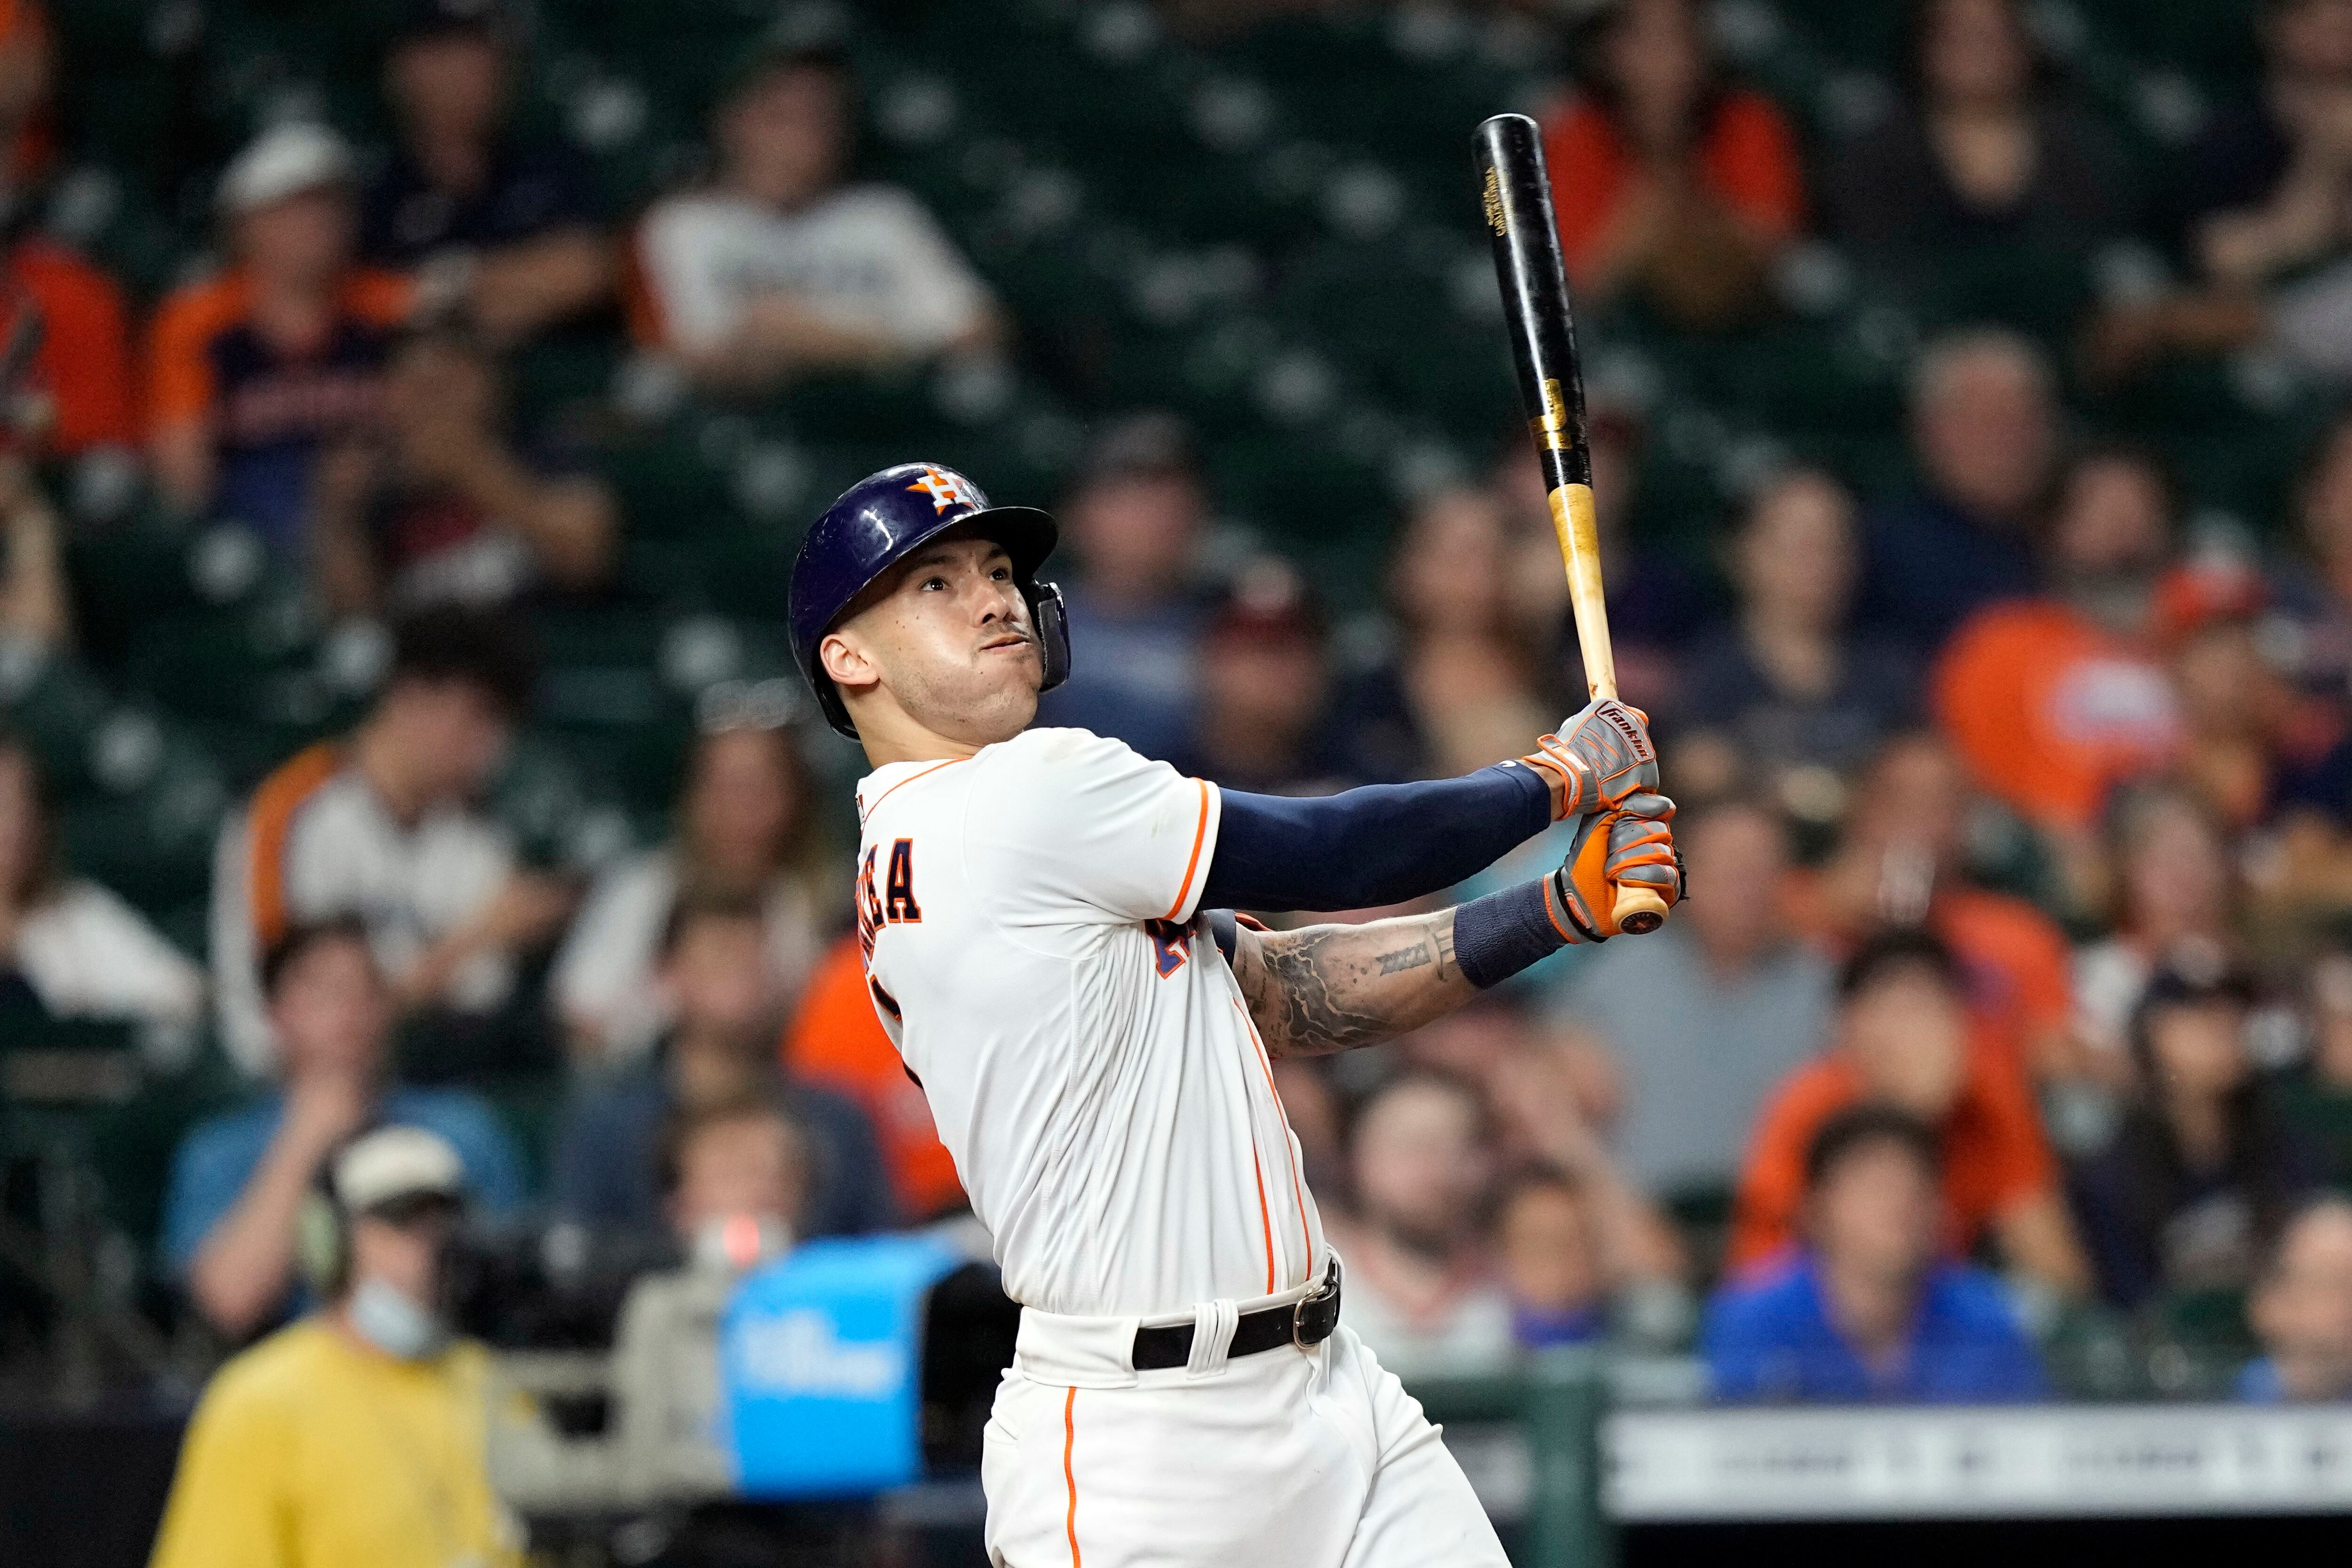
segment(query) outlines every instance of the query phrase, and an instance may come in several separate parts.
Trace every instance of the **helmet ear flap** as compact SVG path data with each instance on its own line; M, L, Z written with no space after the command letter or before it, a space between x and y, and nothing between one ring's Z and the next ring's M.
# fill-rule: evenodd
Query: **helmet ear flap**
M1057 584L1040 580L1032 582L1028 592L1034 625L1039 643L1044 667L1040 692L1052 690L1066 682L1071 671L1071 651L1066 606Z

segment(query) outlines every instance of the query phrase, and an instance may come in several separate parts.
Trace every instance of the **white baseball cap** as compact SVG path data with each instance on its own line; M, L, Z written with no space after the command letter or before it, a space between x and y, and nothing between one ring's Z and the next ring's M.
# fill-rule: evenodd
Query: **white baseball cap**
M223 173L216 191L216 204L223 213L236 216L317 188L351 184L354 180L354 164L348 146L333 130L310 122L289 122L264 131L240 151Z
M336 1158L332 1178L335 1199L346 1214L359 1215L404 1198L435 1196L458 1201L464 1187L463 1164L457 1152L448 1141L427 1130L407 1126L386 1126L364 1134L349 1144Z

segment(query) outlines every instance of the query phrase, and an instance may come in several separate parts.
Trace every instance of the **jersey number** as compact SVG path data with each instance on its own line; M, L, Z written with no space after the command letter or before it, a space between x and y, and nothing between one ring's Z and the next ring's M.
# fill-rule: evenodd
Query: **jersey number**
M1189 925L1159 919L1145 921L1145 928L1153 944L1155 967L1159 976L1164 978L1175 973L1183 964L1188 956L1192 928Z

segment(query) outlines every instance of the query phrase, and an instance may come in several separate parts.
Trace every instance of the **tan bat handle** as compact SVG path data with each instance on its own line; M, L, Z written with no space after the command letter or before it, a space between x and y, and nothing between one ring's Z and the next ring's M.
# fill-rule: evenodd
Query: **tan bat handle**
M1568 575L1572 612L1591 697L1597 700L1617 697L1612 643L1606 611L1593 493L1589 486L1571 482L1549 492L1549 507ZM1614 883L1612 916L1620 931L1642 936L1661 928L1670 910L1663 896L1651 888Z
M1651 888L1624 883L1614 883L1612 914L1619 929L1627 934L1645 935L1658 930L1666 921L1669 907L1661 894Z
M1595 699L1613 699L1618 695L1612 646L1605 603L1593 492L1588 485L1569 483L1549 492L1549 507L1569 580L1572 611L1591 695Z

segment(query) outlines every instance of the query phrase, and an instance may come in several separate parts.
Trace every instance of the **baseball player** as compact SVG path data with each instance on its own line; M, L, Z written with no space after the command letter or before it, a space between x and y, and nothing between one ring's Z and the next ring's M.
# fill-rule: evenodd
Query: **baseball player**
M985 1439L988 1546L999 1568L1113 1568L1130 1563L1362 1568L1506 1563L1495 1534L1434 1427L1341 1321L1341 1265L1327 1245L1270 1070L1272 1058L1358 1047L1419 1026L1564 945L1612 936L1612 882L1643 883L1676 900L1683 883L1643 717L1614 702L1589 706L1525 758L1454 779L1295 800L1229 792L1082 730L1028 729L1040 694L1067 675L1070 653L1059 592L1036 576L1057 535L1043 511L992 505L969 478L934 463L877 473L842 496L810 531L793 568L789 614L798 658L832 726L860 741L874 768L859 785L858 923L872 1002L928 1100L1023 1318ZM1566 864L1539 880L1437 914L1273 933L1231 911L1342 910L1399 903L1451 886L1556 821L1587 818Z

